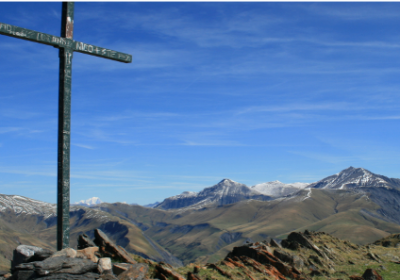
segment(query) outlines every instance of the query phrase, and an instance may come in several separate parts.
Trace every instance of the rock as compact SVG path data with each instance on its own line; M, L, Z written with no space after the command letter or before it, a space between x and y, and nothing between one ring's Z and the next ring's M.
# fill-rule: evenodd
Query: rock
M118 280L132 280L130 279L139 280L144 280L146 279L146 275L148 271L149 267L145 264L141 263L136 263L138 264L130 264L130 265L129 269L122 273L118 276ZM184 278L181 279L185 280Z
M86 247L85 249L77 250L77 255L76 257L89 259L90 260L96 263L98 262L98 257L100 256L99 251L99 247Z
M380 262L379 257L375 254L371 252L368 252L367 255L370 259L375 261Z
M33 270L18 270L12 274L14 279L23 280L34 279L39 277L39 275Z
M323 276L324 275L321 271L317 270L311 270L313 271L309 274L312 276Z
M100 274L112 274L112 268L111 259L109 258L101 258L98 260L97 267L98 265L98 270Z
M51 256L51 258L58 257L62 257L75 258L77 255L77 251L71 248L66 248L59 251L58 251Z
M282 240L282 241L281 245L285 248L286 248L294 250L298 249L301 246L314 250L318 255L326 259L328 259L328 258L323 251L322 251L306 237L306 236L299 232L291 232L287 238L287 239Z
M300 268L304 266L304 262L300 257L295 255L291 255L288 253L284 251L279 249L275 249L273 254L282 261L288 263L297 267L298 268Z
M233 251L227 255L225 259L229 258L234 259L235 255L236 256L243 260L243 256L248 257L264 265L265 264L272 266L283 275L290 278L297 279L301 279L300 272L293 266L291 266L284 263L278 258L271 254L265 250L256 249L245 246L240 247L234 247Z
M118 280L118 279L115 275L111 274L103 274L99 280Z
M114 263L112 269L114 274L118 276L119 275L124 272L128 270L132 264L124 263Z
M24 245L19 245L13 252L13 259L11 263L11 269L14 270L15 266L20 265L18 264L25 263L35 261L41 261L51 256L54 252L50 250L41 248L36 246Z
M96 246L93 241L89 239L89 237L85 234L81 234L80 236L79 234L78 240L77 249L80 250L90 247L96 247Z
M271 247L279 248L282 249L282 246L277 242L273 239L271 237L270 243Z
M97 272L97 264L89 260L85 259L75 258L71 258L59 256L60 257L55 257L49 258L41 262L37 262L31 263L34 265L36 273L37 273L41 276L45 276L53 274L63 273L72 274L84 274L88 272Z
M155 267L156 277L158 277L161 279L167 279L172 278L175 280L186 280L183 276L178 273L167 267L166 267L160 263Z
M137 262L131 258L129 254L120 246L115 245L100 229L95 229L94 233L95 237L94 243L99 247L99 249L100 253L107 257L109 257L112 259L128 263L136 264Z
M209 264L208 267L216 270L223 276L227 277L229 279L234 279L232 275L226 271L225 271L215 264Z
M363 279L366 280L383 280L383 277L380 275L375 270L368 268L370 269L366 269L366 270L362 276Z
M90 272L80 275L77 275L62 273L39 278L41 280L89 280L102 279L100 275L101 274Z
M187 280L200 280L202 279L198 277L198 276L191 272L188 272L187 276Z

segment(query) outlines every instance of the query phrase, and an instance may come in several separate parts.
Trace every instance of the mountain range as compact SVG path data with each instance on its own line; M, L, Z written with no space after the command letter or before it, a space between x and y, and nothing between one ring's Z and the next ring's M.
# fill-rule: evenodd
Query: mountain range
M211 262L223 258L235 246L239 246L247 241L251 242L273 238L279 240L287 237L290 232L307 230L323 231L358 244L366 244L400 231L400 180L378 175L362 168L350 167L338 173L311 184L284 184L277 181L249 187L243 184L226 179L197 193L188 192L168 198L153 208L123 203L103 203L93 205L89 208L80 206L71 206L71 247L76 246L77 235L84 233L92 237L94 228L100 228L113 240L128 251L155 260L161 260L176 266L184 263L197 262ZM20 196L0 195L0 264L9 262L14 247L20 243L32 245L55 247L56 220L55 205L34 200Z

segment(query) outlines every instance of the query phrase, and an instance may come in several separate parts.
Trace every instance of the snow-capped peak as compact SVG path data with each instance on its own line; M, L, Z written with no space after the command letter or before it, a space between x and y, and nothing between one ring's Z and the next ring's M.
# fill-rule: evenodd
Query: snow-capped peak
M97 197L94 197L90 198L86 200L81 200L78 202L74 203L74 205L91 206L99 204L100 204L104 201L99 200L101 199Z
M386 187L384 188L393 187L398 188L398 179L391 179L387 177L381 175L375 174L363 168L355 168L351 166L349 168L345 169L338 173L334 175L325 178L321 180L309 185L313 188L334 189L341 189L369 187Z
M269 182L254 185L251 188L263 194L273 196L275 197L287 195L298 191L305 188L310 184L308 183L299 183L299 182L288 184L283 183L277 180Z

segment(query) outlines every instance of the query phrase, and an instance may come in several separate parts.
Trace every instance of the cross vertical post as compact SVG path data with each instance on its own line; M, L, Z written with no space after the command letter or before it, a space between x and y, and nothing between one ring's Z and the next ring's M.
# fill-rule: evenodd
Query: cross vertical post
M71 95L72 57L74 51L90 55L126 63L132 63L132 55L123 53L73 40L74 6L74 2L62 2L62 20L61 37L56 36L7 24L0 22L0 35L4 35L25 40L52 46L59 49L60 66L59 75L59 109L58 132L58 150L57 173L57 250L61 250L69 247L70 224L69 219L70 195L70 157L71 113Z
M61 250L69 247L69 234L70 228L69 217L70 195L70 157L71 101L72 54L73 55L72 45L73 33L74 9L74 2L62 2L62 15L61 38L66 38L66 42L70 41L70 45L67 42L66 46L59 49L60 64L59 73L59 99L58 134L58 161L57 184L57 250Z

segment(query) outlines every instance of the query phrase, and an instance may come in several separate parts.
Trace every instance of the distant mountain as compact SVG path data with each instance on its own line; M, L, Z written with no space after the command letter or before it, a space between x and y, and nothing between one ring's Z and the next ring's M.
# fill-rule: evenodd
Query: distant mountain
M252 189L257 191L263 194L268 195L274 197L278 197L288 195L296 192L307 187L310 183L296 183L286 184L276 180L277 181L268 182L255 185L251 187Z
M8 195L0 194L0 253L0 268L4 270L5 268L9 269L9 265L13 255L13 251L18 245L22 244L38 246L55 250L56 245L57 219L57 209L56 204L48 203L17 195ZM85 207L78 205L71 205L70 210L70 244L71 248L76 248L78 236L83 233L87 234L91 238L93 238L93 229L98 228L107 234L109 238L129 252L137 254L143 257L158 261L163 261L178 266L183 263L173 256L155 241L148 236L144 234L140 228L130 221L127 221L124 217L120 218L107 212L107 208L101 206L108 204L104 203L102 204L92 204L92 207L98 205L99 209ZM98 198L86 200L87 204L98 202ZM121 207L132 207L127 204L117 203ZM143 209L149 208L139 207Z
M317 182L311 184L306 187L308 188L331 189L348 189L373 188L380 188L395 189L400 190L400 179L391 178L373 173L363 168L359 168L349 167L334 175L329 176Z
M96 204L100 204L104 201L99 200L101 199L97 197L94 197L90 198L86 200L82 200L73 204L74 205L89 206L98 205Z
M160 204L160 202L156 201L158 202L148 204L146 205L142 205L145 207L150 208L154 208ZM133 205L132 203L131 205Z
M167 210L170 209L175 209L187 207L198 209L210 205L225 205L235 203L244 200L252 199L264 201L273 199L271 198L273 197L265 195L242 184L229 179L224 179L215 185L204 189L200 193L192 192L184 192L179 195L167 198L157 206L154 208Z

